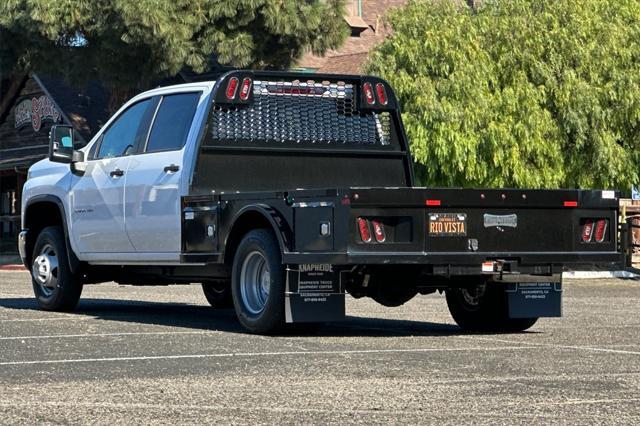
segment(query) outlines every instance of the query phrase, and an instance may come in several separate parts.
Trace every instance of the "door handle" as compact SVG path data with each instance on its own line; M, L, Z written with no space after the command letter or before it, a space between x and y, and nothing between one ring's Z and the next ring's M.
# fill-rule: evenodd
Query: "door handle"
M164 172L167 173L174 173L178 171L179 171L180 168L181 167L175 164L172 164L164 167Z
M110 172L110 176L113 177L120 177L124 175L124 171L118 168L116 168L116 169Z

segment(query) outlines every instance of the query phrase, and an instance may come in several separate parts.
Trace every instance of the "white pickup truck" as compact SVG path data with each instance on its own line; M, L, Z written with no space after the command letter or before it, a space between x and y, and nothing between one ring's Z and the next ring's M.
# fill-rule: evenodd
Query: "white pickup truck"
M394 92L386 82L375 77L233 71L213 81L154 89L134 97L117 112L83 149L74 149L73 128L61 125L52 127L49 158L31 167L24 187L19 251L32 276L33 288L40 307L50 310L71 310L77 305L84 284L112 281L136 285L202 283L207 300L215 307L234 307L242 326L253 332L274 332L289 323L334 321L345 317L345 294L370 297L386 306L399 306L419 294L444 292L453 318L462 328L488 331L523 330L532 326L540 316L561 316L561 271L565 265L619 262L617 234L617 191L415 188L411 156Z

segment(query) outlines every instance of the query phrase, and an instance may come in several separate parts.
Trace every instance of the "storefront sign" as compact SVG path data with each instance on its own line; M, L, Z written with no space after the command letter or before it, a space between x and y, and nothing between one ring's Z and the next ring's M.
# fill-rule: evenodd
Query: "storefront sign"
M49 97L45 95L41 96L30 99L24 99L18 103L15 109L15 128L18 129L30 124L35 132L38 132L41 128L43 122L48 121L55 123L61 122L61 115Z

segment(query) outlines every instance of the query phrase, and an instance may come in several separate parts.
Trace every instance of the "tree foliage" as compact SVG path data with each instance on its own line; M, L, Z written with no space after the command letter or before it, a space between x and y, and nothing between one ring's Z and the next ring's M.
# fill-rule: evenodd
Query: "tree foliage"
M144 88L152 81L162 77L174 75L186 65L198 72L205 71L211 62L211 55L215 54L219 62L237 67L287 68L307 50L319 53L338 46L348 34L348 29L342 19L343 0L318 1L314 0L18 0L1 0L0 5L0 75L29 71L61 72L75 82L89 77L101 79L117 89Z
M475 10L449 0L412 1L403 9L397 10L389 17L395 33L372 56L368 70L389 80L402 102L404 119L422 184L503 187L612 187L628 189L630 184L640 182L640 0L487 0Z

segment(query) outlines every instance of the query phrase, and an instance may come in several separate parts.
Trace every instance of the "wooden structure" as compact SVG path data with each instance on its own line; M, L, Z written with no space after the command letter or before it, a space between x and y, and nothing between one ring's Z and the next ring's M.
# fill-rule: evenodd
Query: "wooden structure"
M620 223L626 223L628 227L625 250L627 251L627 265L640 270L640 200L622 199L620 201L620 206L621 218Z

